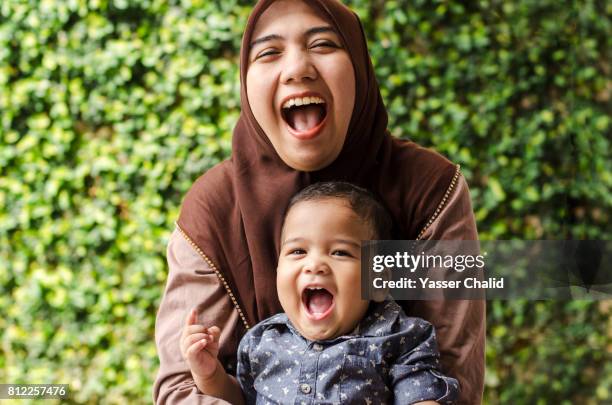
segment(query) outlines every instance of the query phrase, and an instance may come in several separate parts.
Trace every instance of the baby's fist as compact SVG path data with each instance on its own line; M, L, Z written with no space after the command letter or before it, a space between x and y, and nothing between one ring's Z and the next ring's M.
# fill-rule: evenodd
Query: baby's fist
M220 329L215 326L208 328L196 323L196 312L193 308L188 315L181 337L180 344L181 354L188 364L194 377L199 377L206 380L212 377L216 370L218 361L217 357L219 349L219 343Z

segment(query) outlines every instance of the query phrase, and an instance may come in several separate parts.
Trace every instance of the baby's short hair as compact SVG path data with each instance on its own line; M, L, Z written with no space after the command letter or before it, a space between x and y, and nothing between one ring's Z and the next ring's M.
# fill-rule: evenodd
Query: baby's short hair
M301 202L308 201L313 201L334 198L340 199L346 201L357 216L363 220L371 229L373 233L373 239L378 239L382 240L391 238L392 221L390 215L387 210L375 195L368 190L347 182L337 181L331 181L329 182L320 182L308 186L293 196L289 203L285 214L285 218L293 206Z

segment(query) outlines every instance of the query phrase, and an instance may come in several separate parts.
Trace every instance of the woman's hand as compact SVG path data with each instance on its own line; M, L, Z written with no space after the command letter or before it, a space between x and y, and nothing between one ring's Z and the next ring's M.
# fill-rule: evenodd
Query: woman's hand
M192 309L187 318L180 340L180 347L182 355L188 364L194 377L203 380L211 379L214 375L218 364L217 356L219 351L219 344L220 330L216 325L208 328L196 323L197 319L196 309Z

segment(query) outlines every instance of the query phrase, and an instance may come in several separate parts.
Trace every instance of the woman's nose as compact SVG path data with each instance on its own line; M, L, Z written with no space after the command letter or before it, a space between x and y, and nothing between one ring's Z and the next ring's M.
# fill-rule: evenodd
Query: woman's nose
M286 53L281 76L281 80L283 84L298 83L307 80L315 80L317 77L317 72L307 51L305 50L299 50L290 50Z

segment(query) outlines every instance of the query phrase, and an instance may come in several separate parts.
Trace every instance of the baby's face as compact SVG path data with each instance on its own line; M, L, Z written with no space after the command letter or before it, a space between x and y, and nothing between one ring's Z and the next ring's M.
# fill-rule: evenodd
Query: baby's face
M277 273L277 288L280 301L285 312L292 323L305 338L312 340L324 340L350 333L364 316L369 302L361 299L360 245L362 240L371 239L372 233L369 226L357 216L346 201L332 198L300 202L292 207L285 221L281 239L281 249Z

